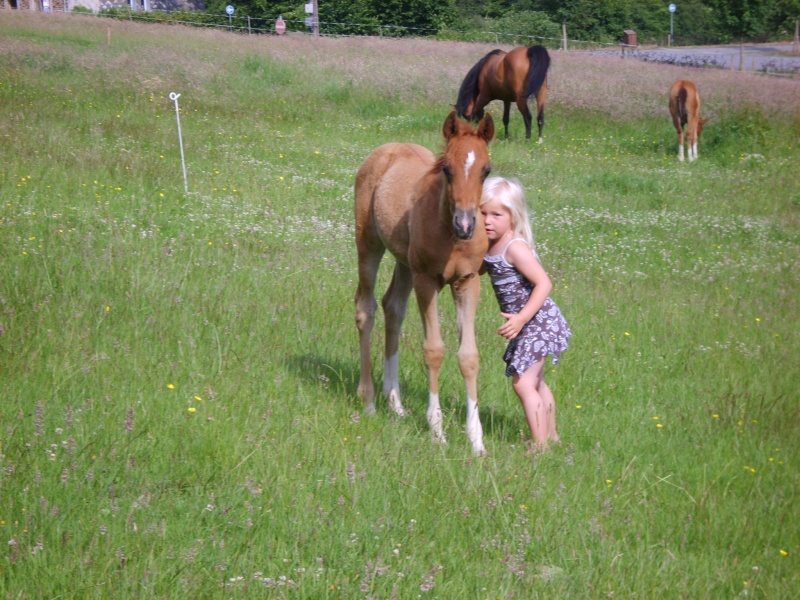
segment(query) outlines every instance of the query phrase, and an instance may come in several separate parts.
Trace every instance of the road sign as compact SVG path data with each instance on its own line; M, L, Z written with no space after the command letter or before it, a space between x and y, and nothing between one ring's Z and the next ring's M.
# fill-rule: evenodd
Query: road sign
M278 35L283 35L286 29L286 25L281 16L280 15L275 24L275 29Z
M673 14L676 10L676 4L672 3L668 6L670 13L670 29L669 46L672 47L674 43L674 16Z

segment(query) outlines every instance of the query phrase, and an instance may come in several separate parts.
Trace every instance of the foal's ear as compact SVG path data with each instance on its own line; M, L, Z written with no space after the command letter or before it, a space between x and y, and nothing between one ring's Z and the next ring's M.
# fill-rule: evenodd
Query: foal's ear
M444 137L447 142L454 136L458 133L459 129L460 122L457 116L456 110L452 110L449 114L444 123L442 131Z
M495 132L495 127L493 119L490 113L486 113L484 117L479 124L477 130L478 135L484 139L487 144L494 138Z

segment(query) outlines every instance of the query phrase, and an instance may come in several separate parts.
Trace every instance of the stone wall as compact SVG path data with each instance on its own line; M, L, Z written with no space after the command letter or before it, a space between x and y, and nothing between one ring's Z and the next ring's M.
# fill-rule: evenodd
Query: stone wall
M0 0L0 9L13 9L35 11L40 11L47 10L53 12L65 12L65 2L69 2L69 0Z
M115 7L120 8L131 8L135 10L160 10L169 12L180 9L201 11L205 9L205 0L0 0L0 8L36 11L67 12L77 6L89 9L94 12Z

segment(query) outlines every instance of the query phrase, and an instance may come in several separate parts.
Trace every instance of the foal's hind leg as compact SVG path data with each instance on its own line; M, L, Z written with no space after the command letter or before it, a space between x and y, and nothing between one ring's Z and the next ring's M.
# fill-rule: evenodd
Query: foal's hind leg
M690 121L687 131L687 142L688 158L690 162L692 162L697 159L697 123L694 119Z
M370 345L370 337L373 326L377 303L374 296L374 286L383 251L376 253L369 253L359 248L359 256L358 263L359 281L355 297L356 311L356 324L359 331L360 351L360 376L358 388L358 395L363 399L365 413L370 414L375 413L374 396L374 389L371 372Z
M412 277L409 267L397 261L391 283L382 300L382 305L385 316L386 337L385 342L385 357L383 379L383 395L388 398L389 409L401 416L405 416L405 410L402 404L399 387L398 356L399 340L403 323L406 313L407 303L412 287Z

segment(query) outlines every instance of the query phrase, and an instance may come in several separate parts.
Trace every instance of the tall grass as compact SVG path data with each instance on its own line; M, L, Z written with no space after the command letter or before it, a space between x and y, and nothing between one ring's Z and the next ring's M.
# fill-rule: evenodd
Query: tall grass
M498 313L488 284L484 284L477 325L482 361L478 386L489 457L474 458L463 432L463 386L452 351L445 361L441 389L450 446L432 445L425 418L427 383L420 350L421 324L412 306L402 339L400 377L410 418L361 415L353 305L356 272L351 212L353 173L370 150L387 141L411 141L438 149L441 126L464 74L490 47L450 42L252 37L181 28L0 11L0 401L0 591L4 597L589 598L789 598L800 585L798 503L798 262L800 251L797 83L723 71L692 71L613 58L554 53L544 145L525 143L520 115L512 114L510 138L492 142L493 173L519 177L528 191L539 252L556 285L553 294L575 331L569 352L546 374L556 397L561 445L547 455L526 456L524 416L503 373ZM697 163L681 165L665 104L669 83L683 76L697 81L708 117ZM189 193L184 194L172 91L179 94ZM442 296L443 332L449 349L457 345L451 301ZM376 364L382 337L376 330Z

